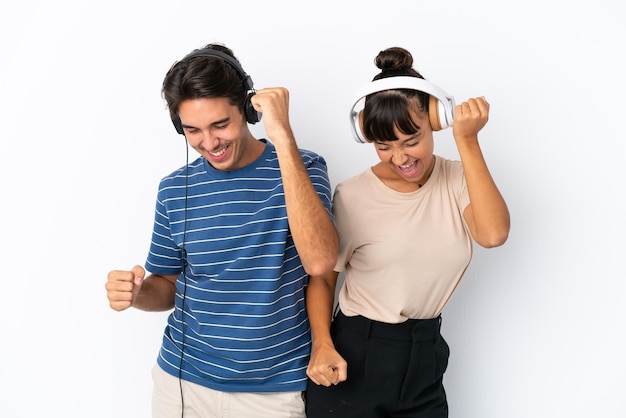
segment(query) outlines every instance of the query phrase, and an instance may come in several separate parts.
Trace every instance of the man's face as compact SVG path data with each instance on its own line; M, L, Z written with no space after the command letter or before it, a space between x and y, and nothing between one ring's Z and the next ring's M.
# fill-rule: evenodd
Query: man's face
M248 128L247 123L237 107L230 104L228 99L224 97L218 98L202 98L186 100L180 103L178 112L186 138L190 146L207 159L210 164L217 170L229 171L243 167L252 162L258 155L251 153L251 144L256 141L252 136Z

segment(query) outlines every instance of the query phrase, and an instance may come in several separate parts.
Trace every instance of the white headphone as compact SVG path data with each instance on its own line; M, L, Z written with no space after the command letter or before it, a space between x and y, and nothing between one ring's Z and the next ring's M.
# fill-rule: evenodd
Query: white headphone
M451 127L453 122L454 116L455 102L454 98L437 86L421 78L406 76L397 76L376 80L360 88L355 96L350 112L350 123L353 135L356 141L360 143L368 143L361 130L360 118L360 114L364 106L364 98L370 94L386 90L397 89L410 89L424 92L430 95L429 110L429 116L431 127L435 131Z

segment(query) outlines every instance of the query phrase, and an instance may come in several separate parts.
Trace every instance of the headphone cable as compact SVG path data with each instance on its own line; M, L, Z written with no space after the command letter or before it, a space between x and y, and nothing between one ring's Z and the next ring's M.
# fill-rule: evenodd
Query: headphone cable
M186 293L186 277L187 255L185 246L187 229L187 215L188 191L189 169L189 145L186 136L184 135L186 150L185 179L184 219L183 226L183 237L181 247L181 263L183 278L183 291L181 309L181 349L178 376L181 401L181 418L184 418L184 402L182 376L185 338L184 325L184 316Z

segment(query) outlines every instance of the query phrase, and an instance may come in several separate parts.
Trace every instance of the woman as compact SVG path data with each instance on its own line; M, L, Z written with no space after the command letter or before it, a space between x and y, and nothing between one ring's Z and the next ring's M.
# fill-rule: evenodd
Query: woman
M358 141L373 143L380 162L360 174L337 185L334 197L334 212L340 237L339 259L329 282L336 281L339 272L345 271L345 280L338 296L338 311L331 324L331 313L328 306L309 311L313 335L313 351L308 370L307 417L448 417L448 405L442 381L450 350L440 333L441 313L463 276L471 260L473 242L487 248L500 246L507 240L510 224L507 206L488 170L478 140L478 133L488 121L489 105L484 97L472 98L458 105L437 87L429 83L413 68L413 58L406 49L395 47L380 52L374 61L381 71L365 89L365 103L362 112L354 112L353 129ZM451 125L461 161L453 161L434 155L433 131Z

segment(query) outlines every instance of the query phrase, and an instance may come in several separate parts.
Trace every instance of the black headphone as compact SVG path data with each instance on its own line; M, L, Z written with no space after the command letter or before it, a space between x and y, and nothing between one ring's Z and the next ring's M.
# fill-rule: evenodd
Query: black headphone
M244 102L244 112L247 123L254 124L261 120L261 113L254 109L250 99L256 93L251 77L245 72L236 59L225 53L214 49L203 49L201 50L197 50L184 57L181 61L189 60L197 57L208 56L219 58L235 69L244 82L248 92ZM179 134L184 135L181 119L177 114L172 120L173 123L176 130Z
M429 120L433 131L444 129L452 126L454 117L455 101L453 97L437 86L421 78L406 76L396 76L376 80L361 87L357 92L350 110L350 123L354 139L360 143L368 143L362 132L360 116L367 95L386 90L395 89L408 89L420 91L427 93L430 97L429 102Z

